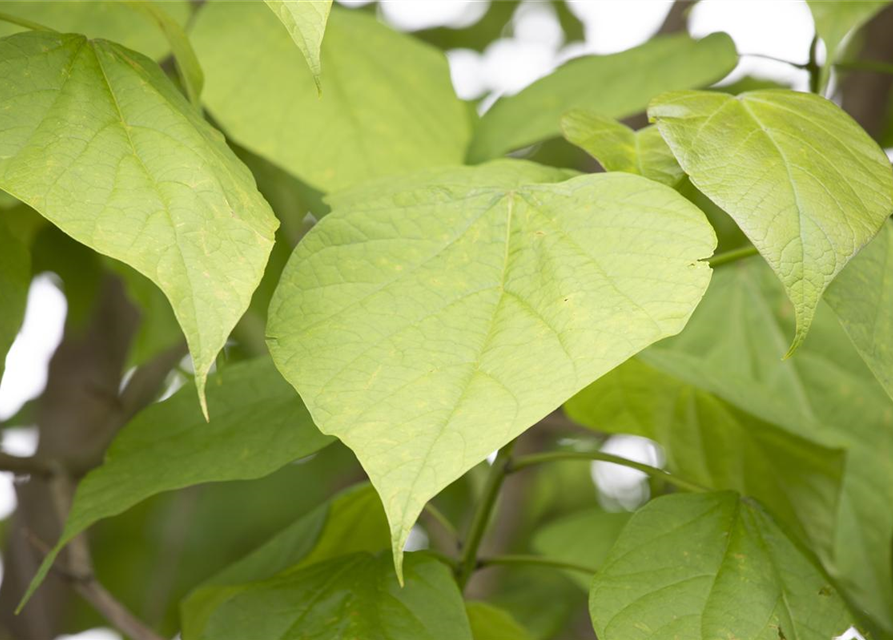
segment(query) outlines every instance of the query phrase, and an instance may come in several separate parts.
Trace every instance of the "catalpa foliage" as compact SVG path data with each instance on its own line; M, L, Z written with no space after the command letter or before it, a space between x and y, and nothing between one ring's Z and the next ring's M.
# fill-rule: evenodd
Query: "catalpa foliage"
M493 3L475 25L410 33L395 31L367 8L349 9L328 1L84 2L0 2L0 356L5 357L21 327L34 274L55 272L69 302L69 319L44 393L2 426L37 423L41 442L33 457L0 455L0 467L20 475L19 509L4 558L25 558L5 581L0 606L20 610L9 635L35 640L80 628L45 594L66 582L125 636L148 640L180 634L184 640L523 640L576 637L582 610L599 640L827 640L833 637L893 638L893 234L893 171L875 130L849 111L847 69L890 72L879 60L860 60L858 45L889 17L884 2L809 2L818 35L805 65L812 92L749 79L719 86L742 58L724 32L694 39L675 23L633 50L571 59L514 95L489 96L482 111L455 96L445 50L481 49L511 28L516 2ZM605 481L593 488L588 463L626 466L634 512L619 510ZM650 464L608 451L604 441L630 435L660 448ZM546 3L570 38L583 29L563 2ZM27 520L42 509L55 528Z

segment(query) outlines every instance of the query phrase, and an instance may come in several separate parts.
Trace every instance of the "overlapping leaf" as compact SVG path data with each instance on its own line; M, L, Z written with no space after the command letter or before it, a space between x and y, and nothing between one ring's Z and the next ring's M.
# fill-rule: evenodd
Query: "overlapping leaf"
M336 8L330 15L320 61L326 72L326 88L321 97L302 55L273 13L259 3L221 1L207 3L201 10L191 35L206 75L204 102L215 118L240 145L272 161L321 191L339 190L366 179L434 166L461 164L470 133L468 111L453 92L447 63L443 53L377 22L373 16Z
M321 87L320 80L321 70L320 51L326 24L331 8L332 0L264 0L281 21L304 56L319 90Z
M167 401L152 406L142 412L124 428L109 448L104 464L87 475L80 483L62 536L54 551L48 555L32 584L29 594L39 585L60 549L75 536L100 519L118 514L155 494L201 483L262 477L295 460L316 452L333 440L319 433L301 401L266 358L232 366L211 378L208 393L217 410L210 422L206 423L194 402L194 387L190 384Z
M671 495L652 501L632 517L603 567L593 579L589 607L599 640L712 640L719 638L825 640L844 631L857 621L828 580L757 504L730 493Z
M731 38L721 32L696 41L683 34L655 38L645 44L621 53L604 56L589 56L572 60L517 94L500 100L483 116L475 131L468 155L470 161L479 162L501 156L510 151L561 135L560 122L562 115L573 108L586 108L606 117L623 118L644 110L651 98L665 91L696 88L708 85L720 79L733 69L737 62L737 54Z
M223 139L177 91L157 65L146 58L107 41L45 32L28 32L0 40L0 91L7 107L0 116L0 187L34 208L68 234L97 251L128 264L158 285L169 299L186 336L195 365L198 392L204 408L204 378L234 325L244 312L263 274L278 222L255 187L253 177L228 148Z
M810 337L795 358L780 362L777 356L794 321L790 304L770 270L756 257L739 266L718 268L707 294L683 333L643 352L641 359L677 378L711 392L747 412L826 447L846 449L847 462L837 519L833 556L827 565L851 600L859 602L888 633L893 631L893 585L891 578L893 523L893 402L866 367L826 305L820 305Z
M684 177L684 173L656 127L651 126L635 131L618 121L589 110L576 109L567 113L561 120L561 127L565 138L597 159L606 171L620 171L636 174L670 186L676 186Z
M268 580L254 583L227 601L211 615L202 638L208 640L284 640L361 638L365 640L473 640L458 587L448 567L436 559L417 553L407 554L403 587L398 583L391 560L386 554L353 553L288 571Z
M185 600L182 606L183 637L187 640L192 640L201 636L210 618L217 609L237 594L252 588L252 583L268 579L287 569L293 570L344 555L360 552L374 553L387 549L389 542L387 523L378 497L370 485L365 484L348 490L304 516L251 553L206 581Z
M697 387L683 383L637 360L630 360L585 389L564 405L568 415L577 422L602 431L637 434L655 440L663 446L669 468L689 480L719 490L734 490L758 499L801 540L811 542L815 550L827 557L833 547L845 461L844 450L822 446L754 416Z
M875 239L858 254L831 285L826 294L826 300L863 359L889 395L893 398L893 254L893 222L888 221Z
M700 260L712 254L716 238L700 211L670 188L622 173L582 176L558 184L536 184L564 177L562 172L516 161L503 161L480 167L433 171L360 189L332 200L333 210L299 245L286 268L271 305L268 333L271 352L282 373L300 392L320 429L338 437L354 450L381 496L390 522L397 565L408 532L427 500L579 390L652 342L680 331L707 286L711 270Z
M0 12L29 20L64 33L79 33L91 38L102 38L114 41L154 59L160 59L169 53L170 47L165 35L138 18L127 4L118 0L43 0L37 1L5 0L0 3ZM162 9L180 25L185 25L190 15L190 4L188 0L164 0ZM0 37L24 30L20 26L0 21Z
M794 305L797 319L796 334L789 355L803 342L823 291L850 259L876 234L893 210L893 172L885 153L852 119L834 104L815 95L779 90L747 92L736 97L714 92L676 92L657 97L647 111L694 185L733 218L781 279Z

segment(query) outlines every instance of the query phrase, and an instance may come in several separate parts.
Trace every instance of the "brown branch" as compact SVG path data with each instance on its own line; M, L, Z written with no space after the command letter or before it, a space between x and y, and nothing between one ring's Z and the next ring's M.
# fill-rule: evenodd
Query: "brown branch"
M46 477L53 476L57 469L57 465L38 456L22 457L0 452L0 471L6 471L11 472L17 475L26 475Z

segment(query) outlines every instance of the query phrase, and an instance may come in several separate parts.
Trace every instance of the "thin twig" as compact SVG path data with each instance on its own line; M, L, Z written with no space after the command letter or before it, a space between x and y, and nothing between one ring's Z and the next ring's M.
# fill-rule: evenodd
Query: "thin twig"
M56 469L55 465L37 456L25 457L14 456L0 451L0 471L8 471L18 475L30 475L46 477L50 477L55 473Z
M753 246L749 246L725 252L715 255L708 260L709 265L714 268L740 260L753 256L758 255L758 250Z
M0 12L0 21L9 23L28 29L36 31L43 31L47 32L58 33L56 30L41 24L4 12Z
M596 573L596 569L591 567L541 556L516 554L518 555L503 555L480 559L478 562L478 568L483 568L500 565L528 565L549 567L575 571L591 575Z
M458 567L459 571L457 579L460 589L464 588L477 566L477 553L491 516L499 492L508 471L514 440L498 451L496 458L491 466L481 499L475 511L464 542L462 554Z
M635 469L656 478L660 478L681 489L694 492L706 492L710 489L672 474L665 470L621 457L599 451L584 452L576 451L554 451L519 457L513 461L506 471L512 473L531 466L549 462L571 460L583 460L608 462Z

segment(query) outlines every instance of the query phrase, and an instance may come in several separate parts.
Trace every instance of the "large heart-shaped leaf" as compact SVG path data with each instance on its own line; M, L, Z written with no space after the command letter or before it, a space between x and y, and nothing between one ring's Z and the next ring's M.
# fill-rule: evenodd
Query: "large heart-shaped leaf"
M810 336L796 357L781 362L777 355L794 320L791 306L780 285L767 266L756 258L717 270L709 290L683 333L644 351L640 357L648 363L692 385L711 392L751 414L826 447L846 449L847 459L833 554L827 565L851 600L859 602L888 633L893 633L893 550L890 543L893 532L893 402L862 361L829 309L821 303Z
M818 96L781 90L747 92L736 97L716 92L676 92L657 97L648 112L694 185L735 220L780 278L794 304L797 320L796 336L787 354L792 354L806 336L822 293L847 262L873 237L893 210L893 172L884 151L846 114L834 104Z
M469 112L453 91L446 59L441 52L404 34L397 33L364 13L335 8L331 13L322 46L321 63L326 72L326 87L321 96L300 51L272 12L260 3L219 1L208 3L201 9L191 35L206 75L204 102L219 124L241 145L275 163L316 188L326 192L342 189L363 180L432 166L461 164L470 133Z
M568 415L577 422L603 432L629 433L651 438L663 446L668 467L687 479L717 490L733 490L758 499L800 539L811 543L816 551L828 558L833 547L839 502L845 466L845 451L823 446L756 417L706 391L680 381L634 358L586 388L564 405Z
M433 171L399 180L385 181L332 199L333 210L299 245L284 272L270 309L268 330L270 350L281 371L303 397L318 426L353 448L381 496L391 525L397 567L407 534L427 500L476 464L557 407L563 400L651 343L681 330L706 288L711 271L701 259L711 255L716 238L702 213L672 189L633 175L617 173L582 176L557 184L534 184L562 178L563 172L516 161L503 161L480 167Z
M318 89L322 88L320 82L321 68L320 51L326 24L331 8L332 0L265 0L266 4L277 16L286 28L289 34L304 56L312 73Z
M843 632L856 621L829 581L756 503L741 499L733 493L667 495L648 504L631 518L602 568L594 578L590 594L590 612L599 640L712 640L723 638L825 640Z
M888 221L875 239L859 253L831 285L826 294L826 300L863 359L889 395L893 398L893 222Z
M365 640L473 640L459 589L448 567L439 561L422 554L408 554L405 572L405 586L398 584L390 559L385 553L376 557L366 553L354 553L283 573L266 581L252 583L221 606L210 616L205 631L200 637L204 640L300 640L308 639L335 640L354 638Z
M153 61L110 42L45 32L28 32L0 40L0 91L6 106L0 113L0 187L32 207L75 239L136 269L160 287L169 300L186 336L195 365L197 388L205 413L204 382L216 356L247 306L264 270L278 223L256 188L252 175L227 147L223 139L182 96Z
M80 482L62 535L53 552L48 555L31 585L26 600L43 579L60 549L77 535L99 520L119 514L153 495L201 483L260 478L293 461L311 454L328 445L333 440L318 432L300 399L266 358L230 367L210 379L208 394L218 410L207 424L194 402L194 389L191 384L166 401L149 407L128 424L109 447L104 464L91 472Z
M572 108L586 108L606 117L623 118L641 112L652 98L662 92L706 86L720 79L737 65L737 54L732 40L726 34L716 33L696 42L684 33L656 38L638 47L620 53L604 56L588 56L572 60L517 94L500 100L484 115L476 128L468 154L469 161L478 162L498 157L510 151L561 135L560 123L562 115Z

